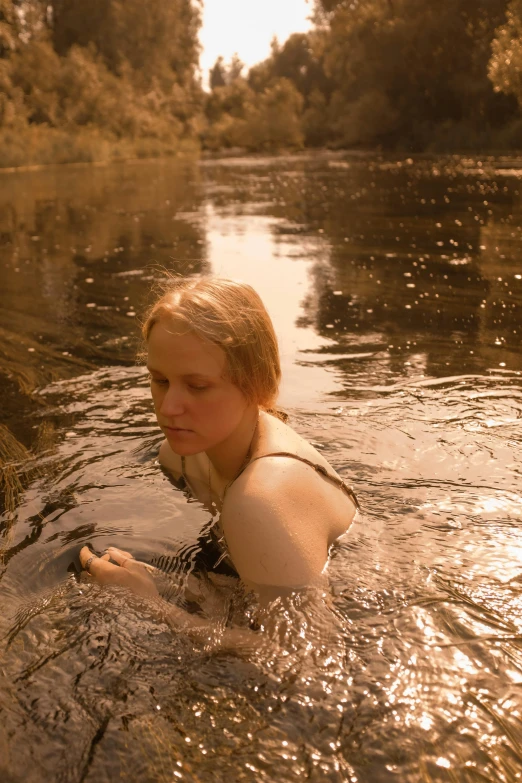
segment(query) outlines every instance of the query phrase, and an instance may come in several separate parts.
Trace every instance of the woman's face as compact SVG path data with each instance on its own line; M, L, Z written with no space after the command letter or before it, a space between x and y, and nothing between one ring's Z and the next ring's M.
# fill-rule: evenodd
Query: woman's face
M198 337L195 333L186 331L172 319L164 319L154 325L149 336L147 366L151 376L151 390L158 422L174 452L180 455L187 456L205 451L216 446L232 435L241 422L249 406L242 392L227 377L226 355L221 348Z

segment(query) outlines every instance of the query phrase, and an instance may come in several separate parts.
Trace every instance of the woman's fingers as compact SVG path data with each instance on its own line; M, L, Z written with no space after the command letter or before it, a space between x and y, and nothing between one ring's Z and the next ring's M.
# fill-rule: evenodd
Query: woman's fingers
M132 554L114 547L108 547L107 552L112 560L120 566L130 570L144 569L150 573L156 572L156 568L144 562L135 559Z
M114 583L122 573L122 569L118 566L114 565L109 562L111 556L107 553L101 557L94 555L88 547L83 547L80 553L80 560L82 567L100 583Z
M91 564L97 558L87 546L84 546L80 551L79 556L80 562L83 569L89 570Z
M80 551L79 557L82 568L86 569L86 565L89 561L94 562L95 559L100 559L106 561L110 560L110 556L108 553L103 555L99 558L85 545Z
M135 562L133 555L130 553L110 546L101 557L94 555L88 547L84 546L80 552L80 561L84 569L89 560L93 563L95 559L106 561L113 560L119 566L123 566L127 560L131 560ZM88 570L90 570L90 563Z
M84 569L95 578L98 583L108 585L121 585L129 588L139 595L150 597L157 595L157 590L153 581L143 567L136 568L131 566L130 569L124 566L127 560L131 563L138 564L129 554L112 547L101 557L94 556L88 547L83 547L80 552L80 561ZM111 558L120 562L119 566L109 562ZM148 564L140 564L141 567Z
M131 560L135 560L132 554L123 550L110 546L112 547L108 547L107 552L110 558L120 566L124 565L126 561Z

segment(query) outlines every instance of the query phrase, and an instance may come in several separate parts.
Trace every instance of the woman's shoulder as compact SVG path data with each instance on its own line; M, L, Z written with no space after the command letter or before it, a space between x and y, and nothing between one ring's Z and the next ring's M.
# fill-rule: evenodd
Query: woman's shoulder
M275 505L281 508L292 508L299 513L303 506L310 507L311 500L329 504L331 498L334 503L339 503L340 480L327 462L311 459L289 451L279 450L254 457L241 474L233 483L227 493L227 498L236 499L244 498L248 503L260 501L264 504Z
M292 585L311 585L321 579L328 557L328 551L333 542L349 528L355 513L355 507L347 496L308 465L285 455L280 457L268 456L251 463L231 487L223 504L221 523L234 564L242 577L255 584Z
M267 422L263 429L262 437L250 462L235 482L231 485L224 508L225 516L232 507L242 516L245 511L254 510L268 519L274 514L285 519L286 524L293 519L297 526L326 527L329 541L335 538L348 528L355 514L356 506L344 487L342 480L324 457L308 442L286 424L276 421L276 423Z
M266 457L278 455L279 459L293 460L294 464L300 461L302 465L309 464L323 468L331 475L337 477L337 473L325 457L306 438L302 436L286 423L270 415L264 414L264 420L263 437L260 442L252 461Z

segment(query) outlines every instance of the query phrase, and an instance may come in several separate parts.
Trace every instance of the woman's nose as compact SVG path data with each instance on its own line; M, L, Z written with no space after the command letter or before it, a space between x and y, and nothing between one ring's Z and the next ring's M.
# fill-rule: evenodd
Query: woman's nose
M160 411L165 417L170 417L182 414L185 409L185 405L182 392L172 387L169 387L161 402Z

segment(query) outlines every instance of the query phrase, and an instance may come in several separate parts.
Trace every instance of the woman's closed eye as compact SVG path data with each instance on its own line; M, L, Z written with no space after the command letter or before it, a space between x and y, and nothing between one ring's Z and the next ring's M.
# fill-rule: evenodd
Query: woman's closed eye
M190 391L195 392L201 392L205 391L211 387L207 384L187 383L187 387ZM164 378L150 376L150 382L161 386L165 386L169 385L169 380Z

